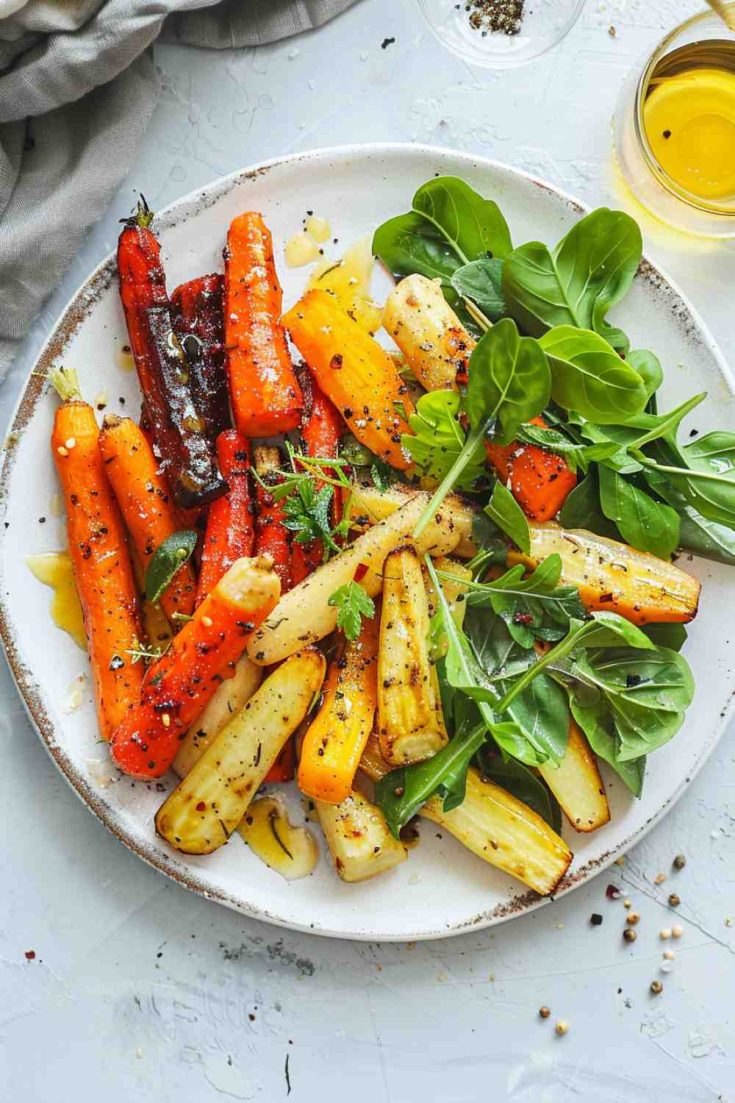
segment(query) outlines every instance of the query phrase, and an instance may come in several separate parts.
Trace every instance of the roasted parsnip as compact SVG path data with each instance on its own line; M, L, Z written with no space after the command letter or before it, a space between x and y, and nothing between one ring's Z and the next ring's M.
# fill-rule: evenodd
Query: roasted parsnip
M386 557L383 568L383 592L378 660L378 730L381 753L386 761L393 766L403 765L429 758L444 746L448 740L442 712L436 669L429 657L429 623L428 602L419 558L414 545L405 544L395 549Z
M421 810L420 815L431 820L446 830L471 851L488 863L514 876L543 896L555 891L571 862L573 854L563 839L533 810L492 782L483 779L475 767L469 767L465 799L461 805L449 812L443 810L441 798L433 797ZM361 770L375 781L391 769L382 758L377 739L371 736L361 761Z
M347 642L342 653L330 663L321 705L302 742L298 774L298 787L304 794L317 800L338 804L349 796L364 748L373 727L377 696L377 673L378 627L376 619L364 618L358 639Z
M310 875L313 871L318 860L319 848L315 834L306 827L293 825L290 821L286 804L280 794L257 797L250 805L236 831L252 851L267 865L287 880L297 880Z
M180 745L172 767L179 777L184 778L235 714L239 713L261 683L264 670L251 662L244 654L236 663L231 677L227 677L220 685L204 710L187 732Z
M572 720L569 727L567 750L558 767L547 764L540 768L539 772L559 803L571 826L583 833L591 832L610 821L610 812L604 785L596 758L579 726Z
M349 501L350 523L355 531L364 532L377 523L390 517L399 509L411 502L421 491L395 485L384 491L371 484L353 484ZM441 507L442 522L452 530L457 540L453 553L463 558L472 558L478 550L472 536L476 513L472 505L458 495L450 494L444 500Z
M358 577L360 584L371 597L376 596L382 587L382 565L388 552L405 541L412 531L429 501L429 495L419 493L392 515L363 533L351 546L324 565L282 597L269 617L254 634L248 649L249 657L258 665L269 665L281 660L307 644L319 641L335 629L338 609L328 604L329 598L337 589ZM427 526L417 544L420 554L444 555L454 550L457 534L445 510Z
M452 575L452 579L442 578L442 587L445 598L456 624L461 627L464 621L466 606L464 598L468 588L462 582L471 582L473 577L472 572L467 566L452 557L439 557L434 560L434 565L437 571ZM437 597L433 583L427 571L424 570L424 581L427 595L429 616L433 617L438 608Z
M371 803L359 791L354 791L338 804L316 801L317 814L338 875L344 882L358 882L371 878L392 868L404 861L408 853L406 847L393 837L379 808Z
M316 648L306 648L281 665L270 675L244 707L228 724L160 808L156 817L156 830L172 847L185 853L200 854L210 853L225 843L239 823L285 742L295 731L306 715L323 681L326 665L323 655Z
M441 282L415 273L405 278L398 283L386 300L383 317L383 325L403 353L413 373L426 390L456 389L459 383L466 383L469 358L476 343L447 302L441 289Z

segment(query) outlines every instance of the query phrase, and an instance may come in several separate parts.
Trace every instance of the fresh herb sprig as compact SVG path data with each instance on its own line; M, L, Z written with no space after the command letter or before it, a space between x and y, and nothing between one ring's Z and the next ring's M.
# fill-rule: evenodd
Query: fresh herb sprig
M338 608L337 621L337 628L341 630L347 639L353 641L357 639L360 634L363 618L372 619L375 615L375 604L372 598L357 581L353 580L339 588L331 594L328 600L329 605Z

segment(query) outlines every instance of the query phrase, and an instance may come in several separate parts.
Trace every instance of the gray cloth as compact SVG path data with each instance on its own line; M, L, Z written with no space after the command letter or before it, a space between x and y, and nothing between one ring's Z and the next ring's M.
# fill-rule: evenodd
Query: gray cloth
M270 42L317 27L349 7L355 0L185 0L7 0L0 0L0 381L30 324L72 260L89 228L102 216L127 172L156 103L159 81L148 48L157 36L167 41L212 48L245 47Z

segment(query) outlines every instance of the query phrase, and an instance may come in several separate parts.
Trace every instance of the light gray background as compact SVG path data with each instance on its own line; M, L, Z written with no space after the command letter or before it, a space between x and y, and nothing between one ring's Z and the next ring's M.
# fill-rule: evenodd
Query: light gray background
M614 870L551 907L491 931L419 946L356 944L293 934L240 918L169 883L120 846L76 800L44 754L4 668L0 672L0 885L0 1082L2 1097L22 1102L200 1103L229 1098L273 1102L287 1097L285 1065L288 1056L292 1100L413 1101L548 1103L563 1101L701 1103L735 1099L735 1033L731 1016L735 973L735 802L732 731L674 811ZM560 49L528 68L500 75L471 70L443 50L424 27L415 0L367 0L317 34L254 52L213 53L163 46L156 51L165 89L128 182L114 206L94 231L32 333L0 396L2 428L42 340L73 290L115 243L118 217L131 206L133 186L143 191L154 209L230 170L281 153L361 140L426 141L492 156L546 177L592 203L626 203L610 164L610 120L623 74L675 21L698 6L669 0L590 0L581 21ZM679 280L727 353L733 337L733 246L693 243L644 220L648 251ZM604 897L607 884L618 883L642 915L635 945L622 943L623 906ZM682 940L662 944L657 932L674 921L665 899L674 889L681 897ZM677 951L670 974L658 971L666 945ZM671 873L671 859L680 851L688 857L685 872ZM655 1000L647 991L653 977L664 980L664 994ZM552 1032L558 1016L571 1024L566 1038ZM537 1019L541 1003L552 1007L552 1020ZM604 916L602 927L589 926L593 910Z

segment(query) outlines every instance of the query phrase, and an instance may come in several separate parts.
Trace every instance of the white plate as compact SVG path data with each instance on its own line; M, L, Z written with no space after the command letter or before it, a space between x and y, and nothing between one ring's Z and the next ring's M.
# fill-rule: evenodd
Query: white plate
M72 682L87 666L83 654L49 619L50 590L34 580L23 560L30 553L54 549L62 544L62 524L52 516L52 501L57 489L48 443L55 401L45 390L42 374L59 361L77 369L88 398L106 390L111 410L137 414L139 399L135 375L121 371L118 353L127 338L117 292L114 261L110 257L76 294L52 333L21 398L14 424L19 439L7 452L2 472L2 633L12 669L32 719L55 762L85 803L132 850L183 885L244 913L293 928L364 939L399 940L438 937L490 925L538 906L539 897L485 864L427 823L423 826L421 844L400 868L363 886L341 884L324 854L311 878L288 884L254 857L237 837L213 856L197 859L174 854L153 832L153 815L162 798L156 787L116 777L99 743L90 693L76 712L63 711ZM228 177L160 212L155 224L162 240L169 286L220 267L224 235L231 218L244 209L260 209L272 230L287 305L298 295L305 282L305 270L288 271L283 262L283 243L299 229L307 209L330 218L341 249L389 216L406 210L416 187L435 174L457 174L500 203L517 242L537 238L553 243L573 224L582 207L556 189L502 165L438 148L380 145L328 150L282 159ZM643 799L635 802L612 776L605 775L613 811L610 825L588 837L564 828L576 856L562 891L569 891L627 850L671 805L706 759L727 722L734 688L732 651L733 573L726 567L699 561L687 565L704 583L701 609L685 651L697 679L697 696L684 729L671 744L651 756ZM655 348L665 366L664 404L670 407L697 391L708 389L711 400L686 424L703 431L735 423L734 383L699 317L659 270L645 262L629 296L615 314L637 346ZM375 291L381 296L389 281L379 272ZM73 839L59 839L58 846L74 846Z

